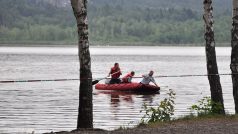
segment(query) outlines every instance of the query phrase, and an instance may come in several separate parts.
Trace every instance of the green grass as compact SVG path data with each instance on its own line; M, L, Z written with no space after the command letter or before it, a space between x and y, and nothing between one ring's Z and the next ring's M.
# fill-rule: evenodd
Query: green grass
M225 121L233 121L238 120L238 115L217 115L219 114L215 115L207 115L195 116L191 114L192 115L189 115L176 119L170 121L162 122L158 122L146 124L140 124L136 127L141 127L152 128L161 127L165 126L163 127L173 124L181 124L186 122L190 123L188 122L193 122L214 121L220 120Z

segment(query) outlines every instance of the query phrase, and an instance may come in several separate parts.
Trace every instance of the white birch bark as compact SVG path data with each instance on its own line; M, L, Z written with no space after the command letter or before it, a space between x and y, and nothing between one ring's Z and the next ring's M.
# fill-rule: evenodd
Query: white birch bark
M204 0L203 5L204 3L204 13L203 17L205 25L205 33L204 37L206 42L205 48L206 46L206 56L207 68L208 78L210 86L211 96L212 101L216 103L217 104L221 104L221 109L217 109L218 106L215 105L215 103L212 107L214 111L213 112L220 114L225 114L224 107L223 99L222 88L220 82L220 77L217 75L208 75L211 74L218 74L218 70L216 58L215 43L213 25L213 14L212 0Z
M92 80L91 65L91 61L89 49L88 31L87 10L87 0L71 0L71 4L77 21L78 33L79 42L78 43L78 51L80 66L80 85L79 90L80 88L79 97L79 109L78 116L77 129L84 128L93 128L93 120L92 93Z
M231 62L230 66L233 76L232 74L233 90L233 94L235 105L235 111L237 115L238 113L238 74L237 76L238 72L238 0L233 0L233 10L232 14L233 18L233 27L231 31L232 36L231 43L232 50L231 55Z

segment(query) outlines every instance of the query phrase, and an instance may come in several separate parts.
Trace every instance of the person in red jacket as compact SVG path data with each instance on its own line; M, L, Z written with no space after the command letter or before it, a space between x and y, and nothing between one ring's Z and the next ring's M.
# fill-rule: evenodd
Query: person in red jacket
M112 67L109 73L108 78L111 74L111 79L109 83L112 84L116 84L121 82L121 80L119 78L121 74L122 74L118 63L116 63L115 62L114 67Z
M127 75L122 78L122 82L125 83L131 83L132 79L132 78L135 74L134 70L133 72L132 70L131 72L127 74Z

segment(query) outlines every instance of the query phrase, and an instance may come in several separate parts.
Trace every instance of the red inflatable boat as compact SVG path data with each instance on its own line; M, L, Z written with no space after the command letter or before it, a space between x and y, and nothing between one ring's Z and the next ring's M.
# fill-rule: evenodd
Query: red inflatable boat
M156 92L160 90L160 87L157 87L153 85L146 85L139 83L121 83L119 84L97 84L95 85L95 89L100 90L109 90L122 91L143 92Z

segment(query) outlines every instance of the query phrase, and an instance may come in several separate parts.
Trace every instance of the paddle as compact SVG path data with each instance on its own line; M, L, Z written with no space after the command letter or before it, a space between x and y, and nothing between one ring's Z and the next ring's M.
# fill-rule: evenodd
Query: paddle
M94 85L98 83L100 81L107 78L106 76L105 78L104 78L97 80L92 81L92 85Z
M103 78L100 78L102 79L92 81L92 85L94 85L98 83L100 81L104 79L105 79L109 78L107 77ZM121 71L118 71L112 74L110 75L113 75Z

